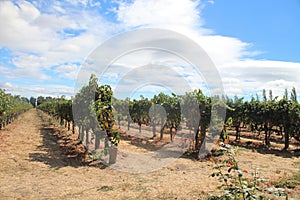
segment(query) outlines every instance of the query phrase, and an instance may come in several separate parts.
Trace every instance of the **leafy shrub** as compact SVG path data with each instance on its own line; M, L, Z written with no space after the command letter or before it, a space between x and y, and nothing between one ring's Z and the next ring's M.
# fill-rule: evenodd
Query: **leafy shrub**
M266 199L266 194L270 194L278 196L288 196L283 188L267 187L267 182L264 178L259 176L259 170L257 167L251 174L246 170L241 170L235 157L237 151L229 145L225 145L219 148L223 151L226 158L223 160L219 160L212 158L211 159L215 164L214 168L213 166L214 171L211 175L211 177L216 177L221 184L216 188L222 192L219 196L212 196L207 199L212 200L216 199L225 200L232 200L230 199L239 200L264 199Z

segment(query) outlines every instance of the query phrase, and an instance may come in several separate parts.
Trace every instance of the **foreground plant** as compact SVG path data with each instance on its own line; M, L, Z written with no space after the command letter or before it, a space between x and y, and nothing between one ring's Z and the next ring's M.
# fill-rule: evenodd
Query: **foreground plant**
M237 151L229 145L223 145L220 149L220 151L223 151L226 157L224 160L219 160L212 158L215 164L214 168L215 172L211 174L211 177L217 177L219 182L222 184L217 187L217 189L222 191L219 196L212 196L208 198L209 200L216 199L224 199L228 200L232 199L237 200L266 199L266 194L270 194L278 196L285 196L287 199L287 194L283 188L267 187L266 188L267 182L265 178L259 176L259 168L254 169L250 176L245 174L249 174L247 170L243 170L239 167L237 159L235 158Z

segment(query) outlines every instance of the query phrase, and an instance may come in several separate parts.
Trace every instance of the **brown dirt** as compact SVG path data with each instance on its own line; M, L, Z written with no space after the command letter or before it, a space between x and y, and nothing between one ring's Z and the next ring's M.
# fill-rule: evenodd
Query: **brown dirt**
M0 199L127 199L202 199L208 194L215 193L215 189L218 183L208 176L212 173L213 162L201 162L188 158L180 158L168 166L154 172L137 174L120 172L88 160L83 161L83 147L74 145L77 143L76 136L65 130L52 124L47 116L33 109L21 115L15 122L0 131ZM259 168L261 176L273 181L289 175L299 169L300 161L299 157L254 152L250 149L241 148L240 154L237 158L240 162L241 167L248 170ZM292 190L288 190L289 196L300 200L299 188ZM123 147L133 145L124 140Z

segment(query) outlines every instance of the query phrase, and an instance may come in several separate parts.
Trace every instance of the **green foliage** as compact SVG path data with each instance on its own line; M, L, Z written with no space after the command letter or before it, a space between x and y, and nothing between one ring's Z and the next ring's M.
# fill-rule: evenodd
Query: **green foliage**
M213 106L217 106L216 101L212 102L214 98L206 97L203 93L199 88L199 90L195 90L192 92L188 92L184 94L186 95L181 96L181 105L179 105L183 107L183 114L182 112L183 117L186 121L187 126L189 126L191 131L193 128L195 135L195 149L200 149L201 145L204 140L206 133L211 121L211 114L212 108ZM218 124L214 124L213 128L217 128ZM223 122L220 123L221 127ZM215 130L209 130L212 132ZM216 120L218 119L213 119Z
M242 171L239 167L238 162L234 156L235 153L233 149L230 148L225 150L227 158L219 163L217 161L215 162L216 166L212 169L217 170L210 176L217 177L221 185L216 188L222 191L221 197L220 195L218 199L254 199L263 198L261 191L260 184L264 180L256 176L256 171L253 178L251 179L246 178L244 175L247 171Z
M48 100L43 102L43 103L38 105L38 109L39 109L53 116L58 117L67 121L73 121L72 108L72 100L67 100L62 97L60 98L48 98Z
M109 149L107 148L104 149L100 151L95 151L97 152L93 154L89 154L89 157L94 160L98 160L103 158L102 157L107 155L109 153Z
M269 92L269 98L266 97L266 92L267 91L263 90L263 100L255 99L253 98L249 101L244 102L242 98L235 98L235 100L227 99L227 118L231 117L233 120L233 125L236 129L237 135L238 136L241 124L246 125L251 128L251 132L264 132L265 136L265 143L268 147L270 144L270 138L272 133L276 133L281 134L284 132L285 144L285 149L289 148L289 143L290 137L294 137L295 139L300 140L300 107L297 101L295 88L292 89L291 95L291 99L288 99L287 89L285 92L284 98L278 100L278 97L273 97L271 89Z
M166 127L171 128L169 129L175 128L173 129L177 130L179 125L180 125L181 120L181 116L180 105L178 97L174 94L171 95L173 96L165 96L163 100L160 105L164 107L166 111L167 116L166 123Z
M266 199L266 194L272 194L276 196L287 196L283 188L267 187L267 180L259 175L258 169L255 169L250 176L248 170L244 170L239 167L238 161L235 157L237 152L237 150L228 145L219 148L223 150L226 157L222 160L217 160L213 158L212 159L215 163L215 167L212 168L216 171L211 174L211 177L216 177L221 184L216 188L222 192L219 196L212 196L207 199L217 199L232 200L230 199L239 200L264 199Z
M228 135L227 128L231 126L232 126L233 120L232 122L232 117L229 117L223 125L223 127L218 141L221 142L225 142L225 141L228 137Z
M152 105L150 100L148 98L144 98L142 95L140 100L133 100L130 104L129 110L130 114L132 120L140 126L143 124L147 124L150 122L150 118L148 114L148 112L151 106Z
M167 120L160 120L164 123L162 126L163 130L167 128L171 130L177 130L181 122L185 121L187 126L195 132L195 148L198 149L201 145L204 137L207 131L214 132L214 127L217 130L223 130L220 134L223 141L227 136L226 127L230 126L235 128L236 132L236 139L239 141L241 126L246 126L254 133L264 133L266 146L270 146L270 139L273 133L285 135L285 148L288 149L290 137L293 137L300 141L300 107L296 97L296 91L293 87L289 100L287 90L284 98L279 100L277 96L275 97L270 89L268 98L264 89L261 101L258 97L247 101L243 98L235 97L231 99L227 97L222 97L226 102L226 106L220 104L220 97L206 97L201 90L195 90L192 92L188 92L181 96L175 95L167 95L162 93L155 95L152 99L142 98L139 100L116 100L116 108L115 114L119 120L124 119L130 120L129 113L132 119L134 123L141 125L151 125L158 124L159 118L152 118L157 123L151 122L148 114L150 106L156 104L161 106L165 109L167 116ZM219 119L211 119L212 115L212 110L217 107L226 107L226 114L225 123ZM216 124L211 124L212 121L217 122ZM129 106L129 112L125 111ZM230 118L230 125L227 123ZM208 127L213 127L209 131Z
M109 85L102 85L96 88L95 107L96 114L98 122L101 128L106 134L111 143L117 146L120 141L120 135L118 131L113 130L113 126L115 121L114 118L112 104L113 91Z
M153 126L153 136L156 137L156 125L161 124L161 139L166 129L170 129L171 139L174 130L177 131L182 121L186 123L187 127L194 131L195 135L195 149L200 149L205 137L207 131L212 132L216 132L221 129L220 138L223 142L227 136L227 127L234 127L236 131L236 139L239 140L240 128L242 125L250 128L253 133L265 133L265 145L270 146L270 139L273 133L280 134L284 133L285 143L285 150L289 147L290 138L293 137L300 141L300 107L298 102L295 88L293 88L289 98L287 90L285 91L284 98L273 97L272 91L269 91L268 99L264 89L261 102L258 97L247 101L242 98L236 97L233 99L226 97L221 97L227 101L225 107L219 97L206 97L201 90L195 90L184 95L167 95L163 93L156 95L151 99L145 98L142 95L140 100L120 100L113 97L113 93L109 85L104 85L98 86L98 80L96 76L92 75L88 85L82 87L73 100L73 105L71 101L63 98L37 97L37 103L41 109L44 106L48 113L62 118L68 121L76 121L79 126L91 127L95 131L98 125L115 145L118 143L120 138L119 134L112 129L115 122L115 115L120 125L120 120L128 120L128 130L131 120L139 125L140 131L142 125ZM212 119L212 110L219 110L219 108L226 107L226 116L225 123L219 119ZM150 119L149 110L152 105L158 105L165 109L166 117L160 113L152 112L152 119ZM73 106L78 107L77 119L73 119L71 111ZM6 112L9 112L10 108L6 108ZM211 124L212 121L217 123ZM55 105L50 102L55 102Z
M77 113L76 114L76 118L74 118L74 120L78 126L80 126L95 127L97 123L96 118L94 106L93 104L95 100L95 87L89 85L87 86L83 86L80 91L76 94L74 99L73 100L73 106Z
M162 121L166 120L165 124L165 128L174 128L177 130L181 120L181 116L180 107L179 97L174 94L171 96L161 93L159 94L154 96L152 100L150 101L154 104L160 105L161 106L165 109L166 113L166 119L162 119Z
M122 100L112 97L113 114L117 120L120 126L120 121L123 120L129 120L130 116L129 115L129 108L128 101L126 100Z
M34 107L36 107L37 99L33 97L30 97L30 101L29 99L30 104Z
M33 107L30 104L28 99L24 97L20 97L19 95L12 96L11 94L5 93L5 91L1 89L0 90L0 128L1 130L2 126L12 121L14 117L23 112Z

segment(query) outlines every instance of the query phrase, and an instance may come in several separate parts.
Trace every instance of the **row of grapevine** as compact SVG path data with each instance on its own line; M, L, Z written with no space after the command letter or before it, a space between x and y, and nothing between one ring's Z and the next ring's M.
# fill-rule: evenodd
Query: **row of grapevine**
M96 76L92 75L88 84L82 87L72 100L68 100L61 98L41 97L37 98L38 104L38 108L59 119L62 125L66 121L69 125L71 121L73 125L73 130L76 125L78 128L78 137L81 141L85 141L85 145L88 149L91 139L91 132L95 140L95 149L99 148L100 142L103 138L105 141L105 147L109 147L109 140L111 144L117 145L120 139L120 134L112 128L116 118L119 122L122 120L127 120L129 130L131 122L138 124L140 132L142 125L152 126L153 134L153 138L156 137L157 129L157 125L160 133L160 139L163 139L164 133L169 133L172 141L174 135L180 127L181 121L185 120L187 125L195 134L195 147L199 149L209 126L211 118L212 98L205 96L200 89L181 96L173 94L171 96L161 93L155 96L151 99L145 98L141 95L141 99L132 101L128 98L124 100L120 100L113 97L112 88L108 85L104 85L98 86L98 80Z
M232 125L236 131L236 140L239 140L240 134L240 130L242 126L247 126L252 133L259 133L263 132L265 136L264 142L266 146L270 146L270 138L272 134L283 135L284 133L285 145L285 149L289 148L289 142L292 137L299 141L300 139L300 106L298 102L295 88L293 88L289 99L288 94L286 90L283 98L275 97L273 99L272 91L269 92L269 98L267 98L265 90L263 90L262 101L259 100L259 98L253 98L249 101L244 101L243 98L227 99L227 105L231 108L227 110L227 116L232 118Z
M94 149L99 149L101 140L105 139L105 147L109 147L109 144L117 145L120 139L119 133L113 130L114 118L111 103L111 99L113 94L110 85L105 85L97 86L98 78L94 74L90 78L89 84L82 87L72 100L68 100L63 97L60 98L42 97L37 98L38 104L37 108L60 120L61 125L65 124L69 130L72 123L72 131L75 132L75 127L78 127L78 139L83 142L85 141L84 145L88 150L92 139L91 136L95 138L95 145Z
M270 138L273 133L282 134L285 139L285 149L289 148L289 142L292 137L300 141L300 107L298 102L295 88L293 88L289 99L287 91L282 99L278 97L273 98L271 90L268 100L264 90L262 96L262 101L257 98L253 98L249 101L244 101L244 99L235 97L234 99L226 97L206 97L201 90L197 90L189 92L184 95L178 95L172 94L171 96L161 93L150 99L142 97L138 100L131 100L128 98L124 100L115 99L113 104L119 125L122 120L127 120L128 131L132 122L138 124L141 133L141 125L152 126L153 133L153 137L156 137L156 126L160 124L160 139L162 139L164 133L168 129L172 140L173 135L178 129L181 121L184 121L189 129L194 131L195 139L195 148L199 149L212 120L212 106L218 112L222 113L222 108L226 109L226 114L225 123L221 129L221 139L223 140L227 137L226 133L227 125L236 130L236 140L239 140L241 127L247 127L252 133L261 132L265 134L265 141L266 146L270 146ZM160 113L162 109L155 110L154 104L163 107L166 113L166 116Z
M109 146L109 142L114 145L117 145L120 139L119 133L113 130L114 120L112 109L111 101L113 94L111 87L108 85L104 85L98 86L98 80L95 75L91 75L88 85L82 87L80 91L75 95L73 102L75 118L75 122L79 129L79 137L82 142L85 136L86 147L88 148L90 140L89 136L90 130L95 137L95 149L98 149L100 145L100 142L103 138L105 141L105 148Z
M56 98L48 97L47 100L43 101L43 103L39 103L38 108L39 109L54 117L58 120L59 120L61 125L65 125L70 131L71 122L73 125L72 131L74 132L74 122L72 112L72 100L68 100L63 97L59 98Z
M17 95L14 96L5 92L4 90L0 89L0 130L8 124L10 123L20 114L33 107L30 104L28 99L24 97L21 97Z
M231 99L227 97L208 97L200 90L195 90L184 95L167 95L163 93L158 94L150 99L142 97L138 100L132 100L128 98L123 100L113 97L113 93L110 85L104 85L98 86L98 80L96 76L92 75L88 84L82 87L72 100L58 99L54 99L55 101L46 101L37 107L68 122L73 122L78 128L79 132L78 136L81 141L85 138L85 144L87 148L90 140L90 131L95 137L95 149L99 148L101 139L105 139L105 148L109 145L109 141L113 144L117 145L120 139L120 134L113 129L115 115L120 127L120 121L127 121L127 126L129 131L131 123L137 124L141 133L141 125L152 126L153 138L160 132L160 139L163 139L164 133L170 134L171 141L178 129L181 129L182 122L185 122L185 127L194 132L195 149L200 149L207 132L212 132L212 128L217 127L223 140L227 137L226 132L226 126L236 129L236 139L239 140L241 127L246 127L253 132L263 132L265 135L265 144L269 146L271 137L273 133L280 134L285 137L285 148L289 148L289 142L292 137L298 140L300 139L300 109L295 89L293 89L289 99L287 90L283 98L277 97L273 98L271 90L268 99L264 90L261 101L258 97L247 101L242 98L237 98ZM211 120L219 121L213 125L215 126L211 126ZM226 110L227 115L222 118L222 112ZM217 120L212 118L220 115L220 119ZM75 114L73 119L72 108Z
M215 102L216 98L206 97L201 90L195 90L195 91L186 93L185 95L167 95L163 93L156 95L151 99L145 98L141 96L140 100L132 100L128 99L122 100L118 99L114 99L113 104L119 124L121 120L126 120L128 124L128 130L129 130L131 122L138 124L140 133L141 131L141 125L152 126L153 138L156 137L157 127L159 125L160 139L162 139L165 132L169 133L171 141L177 131L183 127L180 127L182 121L185 121L191 132L193 130L195 134L195 148L199 149L209 126L211 119L212 102Z

